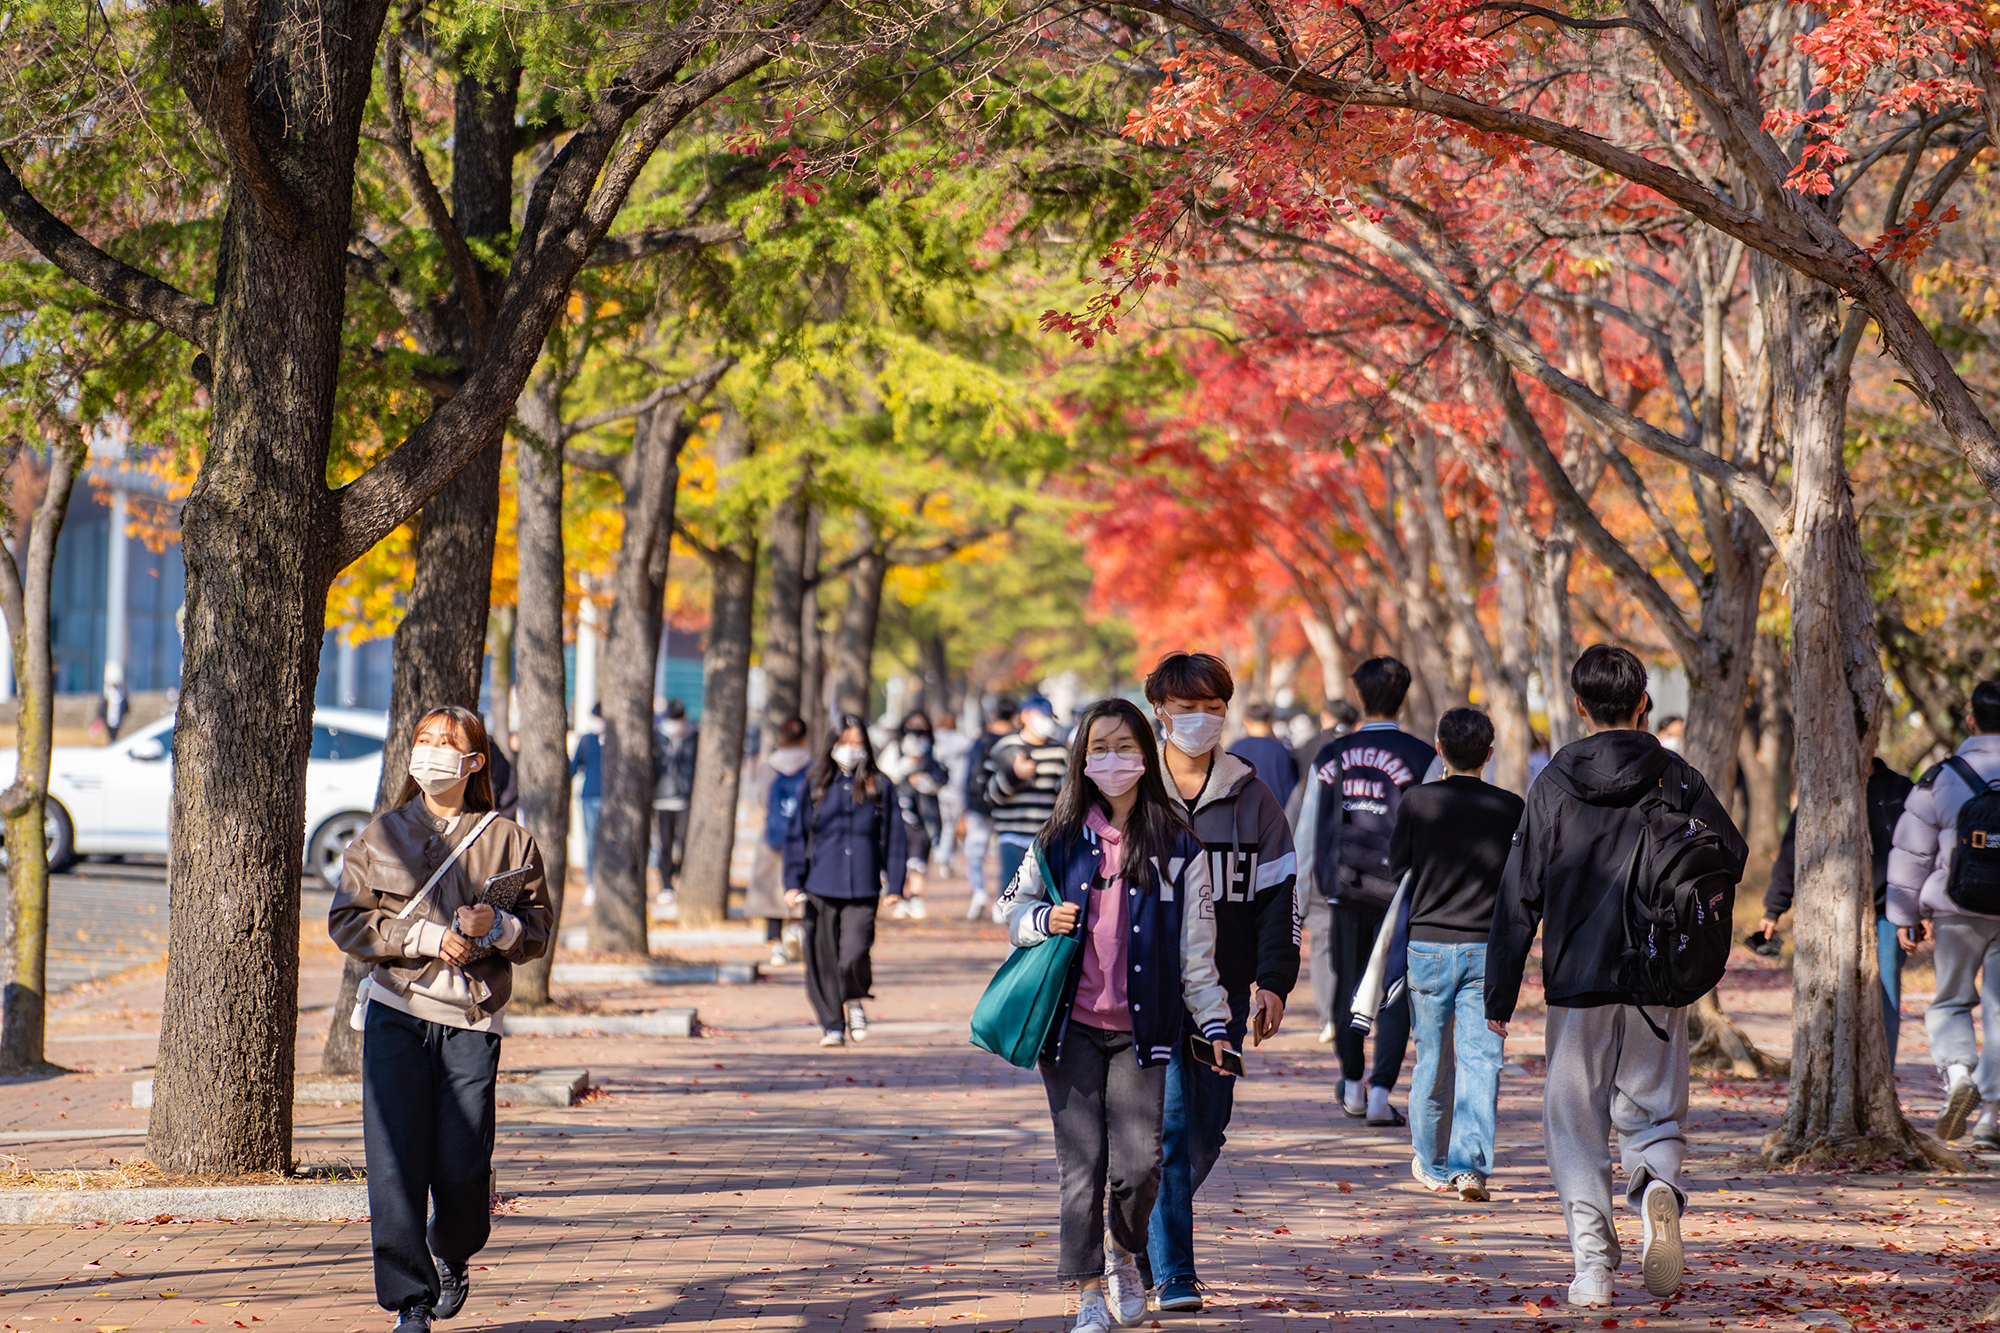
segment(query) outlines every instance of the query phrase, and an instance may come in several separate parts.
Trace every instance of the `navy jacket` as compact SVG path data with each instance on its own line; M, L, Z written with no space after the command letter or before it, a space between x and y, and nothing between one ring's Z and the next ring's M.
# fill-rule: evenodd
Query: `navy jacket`
M1435 748L1391 724L1371 722L1321 748L1309 773L1297 828L1298 874L1327 901L1384 910L1392 897L1397 883L1390 873L1391 843L1403 791L1442 774Z
M1133 932L1128 941L1126 985L1135 1056L1142 1069L1166 1063L1181 1040L1188 1018L1212 1041L1223 1040L1230 1010L1215 964L1215 908L1206 858L1193 835L1183 833L1168 863L1144 890L1128 885ZM1030 948L1048 939L1048 918L1054 906L1032 852L1000 897L1013 945ZM1097 875L1101 852L1097 838L1087 830L1071 845L1050 850L1051 870L1061 881L1063 899L1084 909L1075 933L1088 935L1089 887ZM1066 980L1062 1011L1043 1058L1059 1062L1082 968L1080 950Z
M906 873L907 840L903 817L890 781L877 773L875 799L856 804L853 775L840 772L816 803L810 778L787 830L784 851L784 882L788 890L802 889L818 897L833 899L864 899L879 897L885 890L894 897L901 894Z

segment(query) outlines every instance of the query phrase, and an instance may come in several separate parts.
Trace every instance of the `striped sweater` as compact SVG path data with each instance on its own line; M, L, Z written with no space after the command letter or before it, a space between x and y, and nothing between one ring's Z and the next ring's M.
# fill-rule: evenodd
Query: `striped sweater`
M996 833L1022 840L1032 839L1051 815L1068 766L1068 750L1059 740L1032 744L1018 732L1002 739L993 747L987 763L990 775L988 789ZM1025 751L1035 764L1035 777L1029 781L1019 778L1014 770L1015 757Z

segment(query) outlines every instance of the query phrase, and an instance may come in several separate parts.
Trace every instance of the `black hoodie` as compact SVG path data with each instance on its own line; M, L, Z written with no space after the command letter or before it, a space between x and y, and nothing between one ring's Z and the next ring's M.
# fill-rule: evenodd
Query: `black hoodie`
M1512 1018L1527 957L1538 927L1544 925L1542 973L1548 1006L1588 1008L1631 1002L1616 980L1624 942L1624 887L1620 879L1640 832L1634 808L1647 791L1664 787L1679 805L1722 832L1741 870L1748 849L1725 809L1695 769L1644 731L1620 729L1601 732L1563 747L1530 787L1525 814L1513 840L1488 942L1485 989L1487 1018L1503 1022Z

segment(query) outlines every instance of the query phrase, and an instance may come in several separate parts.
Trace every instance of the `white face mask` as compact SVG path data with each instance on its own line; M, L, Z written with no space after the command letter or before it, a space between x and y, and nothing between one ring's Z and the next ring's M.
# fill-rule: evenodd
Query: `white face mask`
M867 752L864 746L857 744L843 744L832 747L831 757L843 772L853 772L866 757Z
M1170 728L1168 739L1179 749L1189 756L1199 756L1212 750L1219 740L1224 726L1224 717L1204 712L1193 712L1169 716L1166 720Z
M445 746L418 745L413 748L408 772L426 795L437 796L449 790L465 776L467 764L471 756Z
M901 750L905 756L916 758L926 756L932 749L932 738L928 735L922 735L913 733L902 737Z
M1053 721L1040 713L1030 712L1021 715L1021 732L1024 738L1032 742L1039 742L1047 739L1052 735Z
M688 733L689 725L685 718L666 719L663 724L663 733L670 739L677 741L684 738Z

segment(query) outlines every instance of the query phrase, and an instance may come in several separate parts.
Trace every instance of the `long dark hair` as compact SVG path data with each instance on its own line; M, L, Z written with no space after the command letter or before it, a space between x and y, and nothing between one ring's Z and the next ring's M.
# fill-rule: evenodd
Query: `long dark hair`
M494 810L495 801L491 775L492 757L490 742L483 720L476 712L461 707L447 705L431 709L419 718L411 736L419 735L428 723L437 718L449 720L465 753L480 755L485 763L471 775L466 788L464 802L466 809L481 812ZM421 789L414 777L406 775L396 803L399 807L407 804L421 793Z
M1057 847L1074 843L1083 833L1089 810L1094 807L1110 817L1110 803L1084 769L1094 725L1103 720L1122 720L1132 732L1142 752L1146 767L1135 788L1136 797L1124 835L1123 874L1134 887L1150 887L1151 868L1164 865L1180 835L1189 831L1187 821L1164 787L1164 772L1149 719L1131 702L1118 697L1091 704L1080 717L1070 748L1068 768L1051 815L1039 834L1038 841L1053 863Z
M842 773L831 752L840 742L840 738L848 728L859 729L866 756L853 772L854 798L857 804L875 800L885 780L876 766L874 746L864 719L852 713L840 714L837 724L828 731L820 758L814 768L810 785L812 803L817 806L833 783Z

